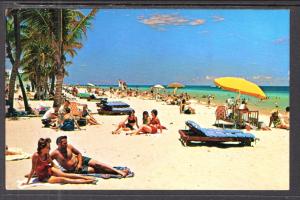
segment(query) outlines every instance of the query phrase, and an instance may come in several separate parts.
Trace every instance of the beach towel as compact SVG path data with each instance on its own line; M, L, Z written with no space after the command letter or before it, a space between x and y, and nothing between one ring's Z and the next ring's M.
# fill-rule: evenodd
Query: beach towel
M6 155L5 158L6 161L14 161L18 160L29 159L31 156L32 155L25 152L24 153L21 149L17 148L9 148L8 151L13 152L19 153L16 155Z
M111 174L104 174L98 173L94 173L92 174L86 174L84 175L91 176L92 176L96 178L101 178L105 179L114 178L122 178L122 176L121 175ZM134 172L131 171L130 168L121 166L117 166L113 167L114 169L121 170L128 170L129 172L127 176L125 178L135 177L134 176Z

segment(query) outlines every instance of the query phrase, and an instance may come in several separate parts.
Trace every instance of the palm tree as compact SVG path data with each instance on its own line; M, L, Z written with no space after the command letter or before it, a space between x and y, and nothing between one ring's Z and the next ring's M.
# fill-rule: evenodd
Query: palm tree
M52 67L49 76L51 76L52 84L52 90L53 88L55 79L55 93L54 102L59 105L60 105L62 97L62 86L65 74L66 74L65 67L68 62L66 58L66 53L72 57L76 55L76 49L82 48L82 44L79 42L82 40L82 36L86 34L86 30L91 24L90 22L96 13L98 9L93 9L87 16L83 15L79 10L61 9L40 9L28 10L23 11L24 20L37 32L34 35L41 38L43 42L49 44L54 52L52 56L54 59Z
M6 21L7 33L6 43L7 49L7 54L12 64L12 68L9 83L9 93L8 97L9 107L9 111L11 112L13 111L15 87L16 78L18 75L18 70L20 65L21 53L21 29L20 10L18 9L8 10L7 15ZM9 39L12 34L12 30L11 33L9 27L12 27L9 21L10 21L13 20L13 34L14 48L15 56L13 56L13 52L11 42ZM31 110L28 104L27 98L26 97L26 93L23 93L24 104L26 112Z
M55 104L61 104L62 84L67 73L64 67L71 62L67 59L67 55L73 58L76 54L76 50L82 47L81 39L86 33L87 28L91 25L90 21L95 15L98 10L94 9L86 16L78 10L63 9L25 9L21 10L15 9L13 10L8 10L6 20L7 30L6 45L7 55L13 65L9 83L9 106L13 109L14 89L17 75L21 84L23 80L18 75L18 70L21 64L23 71L32 83L32 89L34 85L39 97L43 97L49 89L48 84L49 79L52 81L50 90L53 91L55 84ZM30 110L27 100L23 84L21 85L24 99L24 103L26 110Z
M86 35L86 30L90 25L90 21L95 15L98 9L93 9L86 17L79 11L64 10L60 10L56 12L57 16L57 40L58 42L56 46L57 48L57 66L56 83L56 87L54 99L54 103L60 105L62 98L62 88L64 77L65 70L64 66L65 62L65 57L64 50L72 56L76 54L75 48L81 48L82 46L78 41L82 40L82 35Z

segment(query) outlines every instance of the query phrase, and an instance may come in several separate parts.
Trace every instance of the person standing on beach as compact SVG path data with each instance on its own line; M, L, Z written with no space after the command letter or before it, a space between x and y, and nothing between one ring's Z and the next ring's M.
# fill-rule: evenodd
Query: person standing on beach
M207 103L208 107L209 107L211 103L212 97L211 95L208 95L207 99Z
M51 159L56 160L63 168L67 170L67 172L74 173L86 174L91 173L117 174L121 175L122 177L126 177L130 171L126 170L118 170L106 164L100 162L88 157L84 156L82 156L81 152L78 150L73 146L67 142L67 136L61 136L57 138L56 143L59 147L51 153Z

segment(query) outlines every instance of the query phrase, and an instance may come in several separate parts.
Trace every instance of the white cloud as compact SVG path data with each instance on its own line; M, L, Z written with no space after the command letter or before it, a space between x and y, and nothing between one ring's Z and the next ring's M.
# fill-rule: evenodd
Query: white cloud
M287 44L289 42L289 38L287 37L280 37L282 38L278 38L274 40L273 39L273 43L277 45L283 44Z
M261 81L265 81L273 79L273 77L269 76L264 76L256 75L258 76L253 76L252 79L255 80Z
M208 34L210 32L208 30L204 30L199 32L201 34Z
M220 22L225 20L225 18L220 16L214 16L212 17L214 22Z
M205 22L205 20L201 19L197 19L192 21L189 23L189 24L193 26L200 25L204 24Z
M205 78L207 80L212 80L216 78L214 76L210 76L206 75Z
M163 26L170 26L189 25L194 26L201 25L205 23L205 20L203 19L197 19L191 20L184 17L178 14L156 14L149 17L141 16L140 16L136 19L142 23L146 25L148 25L152 27Z

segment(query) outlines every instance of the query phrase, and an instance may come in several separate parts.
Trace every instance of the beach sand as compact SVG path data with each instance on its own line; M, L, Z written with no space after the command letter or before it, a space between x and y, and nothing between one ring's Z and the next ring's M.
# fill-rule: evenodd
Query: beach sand
M38 139L48 137L52 139L51 148L56 149L55 139L59 136L68 135L68 142L80 150L83 154L112 166L128 166L135 174L134 178L100 180L96 185L56 185L49 187L41 186L28 189L75 189L90 190L168 190L289 190L289 131L272 128L272 131L249 131L261 140L253 144L253 147L243 147L231 144L219 146L211 146L204 144L188 147L184 147L179 140L178 129L185 129L185 120L193 120L205 128L213 127L215 120L215 108L197 104L193 104L197 114L191 115L179 114L179 107L174 105L165 105L165 103L152 100L146 100L130 97L131 98L115 99L109 98L109 100L121 100L131 105L135 109L140 125L142 121L142 113L145 109L149 112L153 109L157 109L161 124L169 128L162 133L149 136L142 135L136 136L127 136L122 133L116 136L110 133L116 128L117 124L126 118L126 116L106 116L95 114L95 118L103 125L83 127L87 130L69 132L55 131L48 128L42 128L40 117L26 118L19 118L18 120L6 119L6 144L10 147L22 148L24 152L32 153L36 151ZM31 166L31 159L16 161L6 161L6 189L18 189L16 180L24 180L24 175L30 172ZM87 103L90 109L95 113L97 108L95 102L88 102L84 100L79 101L83 103ZM260 115L260 121L269 122L268 116ZM36 106L39 102L30 101L31 106ZM46 102L51 106L53 102Z

